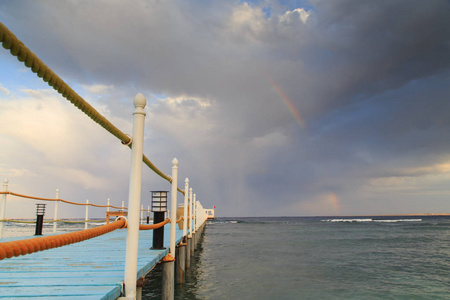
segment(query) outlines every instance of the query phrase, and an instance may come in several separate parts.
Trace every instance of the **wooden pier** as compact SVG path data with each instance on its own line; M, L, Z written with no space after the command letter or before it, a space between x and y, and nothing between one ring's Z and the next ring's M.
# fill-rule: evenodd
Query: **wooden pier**
M119 229L92 239L70 245L29 254L24 256L14 257L0 261L0 299L6 299L117 299L121 294L122 284L124 280L126 241L126 229ZM169 251L170 237L170 226L164 226L164 245L167 245L165 250L151 250L153 230L139 231L139 249L137 279L144 277ZM176 228L176 243L180 243L184 231ZM24 237L0 239L1 242L23 239Z
M131 155L128 208L111 206L109 202L106 206L90 203L78 203L61 199L57 190L55 199L29 196L8 191L8 180L4 179L0 202L0 238L3 236L4 222L13 221L6 219L6 210L7 194L29 199L54 202L54 232L56 232L58 205L61 202L74 205L82 205L86 206L85 221L85 229L89 221L88 214L89 206L127 210L128 230L115 230L99 237L96 233L104 229L90 231L92 239L70 245L34 253L35 250L41 250L40 245L35 249L32 241L24 242L31 246L19 247L17 243L5 243L0 256L0 299L18 299L22 298L47 299L51 298L66 299L116 299L122 295L127 299L138 299L140 289L136 288L140 280L168 253L165 264L167 279L163 287L163 299L173 299L174 276L168 274L175 271L176 246L185 236L191 256L198 239L197 230L202 230L206 217L205 211L189 186L189 179L185 178L185 191L177 187L178 161L175 157L172 161L172 175L166 175L147 158L143 152L146 98L140 92L133 98L133 131L131 135L124 133L87 102L30 50L4 25L0 22L0 44L23 63L65 98L95 122L121 141L123 145L131 147ZM139 231L139 216L142 211L141 204L142 168L143 163L171 185L171 212L177 212L177 192L184 194L184 230L175 229L177 220L174 215L171 220L171 226L164 227L166 250L151 250L154 231ZM167 212L167 206L160 206L157 212ZM52 245L52 239L47 239L48 245L44 243L42 249ZM68 235L80 241L84 236L74 235ZM43 211L38 213L39 220L43 221ZM0 239L0 242L5 242L13 239ZM190 227L189 236L186 230Z

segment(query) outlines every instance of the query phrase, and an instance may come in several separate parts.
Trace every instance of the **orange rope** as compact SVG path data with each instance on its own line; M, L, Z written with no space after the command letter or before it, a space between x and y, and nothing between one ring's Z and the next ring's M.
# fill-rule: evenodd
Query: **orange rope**
M35 197L19 194L12 192L3 192L0 194L8 194L24 198L35 199L35 200L52 201L57 201L61 199L57 199L43 198Z
M107 207L106 208L110 206L106 205L98 205L89 203L90 206L97 207L105 207L103 208Z
M17 256L29 254L36 252L54 248L79 242L102 235L125 226L125 220L117 220L117 221L104 225L89 229L76 232L72 232L58 235L36 238L7 242L0 243L0 260Z
M162 227L171 221L169 217L162 222L156 224L144 225L139 225L139 229L142 230L150 230L157 229Z
M78 203L65 200L60 199L62 200L59 201L66 203L74 205L85 206L90 204L82 203Z
M129 208L123 207L118 207L110 205L111 208L119 209L123 210L126 209L126 210Z
M184 218L182 215L176 222L177 223L181 222Z
M69 201L62 199L44 198L29 196L12 192L8 191L4 192L0 192L0 196L2 194L7 194L19 197L37 200L48 201L58 201L69 204L75 205L84 206L88 205L96 207L109 207L117 209L129 209L125 207L118 207L110 205L98 205L90 203L78 203Z

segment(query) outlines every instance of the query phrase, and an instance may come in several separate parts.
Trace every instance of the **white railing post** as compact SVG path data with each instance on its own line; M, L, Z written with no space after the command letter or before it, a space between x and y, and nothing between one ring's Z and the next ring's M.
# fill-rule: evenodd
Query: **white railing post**
M189 205L190 209L189 215L190 223L189 238L193 237L192 236L193 230L193 214L194 216L193 209L193 192L191 187L189 190L190 195L189 197L190 201Z
M196 195L194 192L193 198L194 196L193 200L194 208L194 226L193 224L194 233L196 233L197 229L197 206Z
M108 213L110 210L110 198L107 198L107 206L106 219L106 223L109 224L109 221L110 217Z
M173 258L175 258L176 227L177 223L176 224L177 214L177 185L178 165L178 161L175 157L172 162L172 175L171 198L171 228L170 233L171 231L170 242L170 252Z
M124 204L124 201L122 201L122 212L124 212L124 206L125 208Z
M166 260L163 265L162 280L162 288L161 299L166 300L174 300L175 276L175 258L176 254L175 251L176 235L177 203L177 187L178 161L175 157L172 162L171 192L171 209L170 218L171 222L170 231L170 242L169 253L166 257Z
M89 204L89 200L87 198L86 202L86 206L85 217L85 229L89 228L88 227L88 221L87 223L88 219Z
M6 205L6 203L7 195L5 194L2 195L1 206L0 218L1 220L5 219ZM8 179L5 178L3 182L3 191L6 192L8 191ZM3 236L4 224L4 222L0 222L0 238L4 237Z
M184 217L183 224L183 237L187 239L187 222L188 214L187 216L188 206L188 198L189 184L189 180L187 177L185 180L185 184L184 205L184 212L183 219Z
M55 201L54 212L54 218L53 229L53 233L56 233L57 227L58 204L59 202L59 189L56 189L55 199L58 199Z
M143 149L144 137L145 113L144 108L146 105L146 98L140 93L135 96L134 101L135 110L133 114L132 152L131 166L129 188L127 237L126 246L125 271L124 279L125 291L125 297L129 299L135 299L137 294L136 292L137 276L138 247L139 239L139 213L141 198L142 170Z

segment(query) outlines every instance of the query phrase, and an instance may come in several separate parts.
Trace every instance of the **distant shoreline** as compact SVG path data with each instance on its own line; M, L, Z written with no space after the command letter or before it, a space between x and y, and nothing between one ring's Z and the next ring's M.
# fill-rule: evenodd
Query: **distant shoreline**
M389 214L371 215L356 215L340 216L336 216L337 217L356 217L354 216L363 217L390 217L399 216L397 217L406 216L450 216L450 213L414 213L410 214ZM332 216L332 217L336 217L334 216Z
M241 217L243 216L237 217L225 217L227 216L216 217L216 219L220 219L241 218L289 218L293 217L310 218L324 217L328 218L335 217L344 218L367 217L399 217L418 216L416 217L424 216L422 217L431 216L450 216L450 213L413 213L409 214L387 214L367 215L363 215L365 214L359 215L327 215L305 216L261 216Z

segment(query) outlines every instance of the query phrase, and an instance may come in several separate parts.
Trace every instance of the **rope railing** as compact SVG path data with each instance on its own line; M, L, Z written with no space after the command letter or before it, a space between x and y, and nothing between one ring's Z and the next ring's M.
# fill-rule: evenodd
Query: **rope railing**
M63 199L57 198L46 198L24 195L9 191L4 192L0 192L0 195L5 194L28 199L44 201L62 202L64 203L81 206L90 206L104 208L109 208L107 207L123 210L127 210L127 207L119 207L111 205L99 205L91 203L80 203L69 201ZM102 220L94 220L90 219L78 221L72 221L61 219L55 219L43 221L43 223L53 223L57 222L62 223L70 223L74 224L91 222L92 223L99 223L106 222L106 219ZM13 219L0 219L0 223L5 222L17 223L32 224L36 221L29 221ZM149 212L152 210L144 209L139 210L145 212Z
M125 220L119 219L112 223L89 229L57 235L7 242L0 243L0 260L17 256L29 254L36 252L59 247L79 242L99 236L120 228L123 228L126 224Z
M117 138L125 145L131 148L131 138L114 125L86 101L55 73L11 32L4 24L0 22L0 41L5 49L10 50L10 53L14 56L28 68L34 73L45 82L84 113L95 122ZM171 177L165 174L160 170L143 154L143 162L152 170L161 177L171 183L172 181ZM178 188L176 189L184 195L185 191Z
M73 224L79 224L87 222L96 223L101 223L106 222L106 219L98 220L92 220L90 219L88 220L72 221L60 219L56 219L58 220L51 220L43 221L43 223L52 223L57 222ZM170 218L168 218L162 222L155 224L146 225L140 224L140 229L146 229L144 230L152 229L156 229L161 227L170 222ZM37 222L35 221L31 221L12 219L0 219L0 222L22 223L25 224L34 224ZM183 220L183 216L176 221L177 224Z
M29 254L75 243L96 237L107 233L117 229L127 228L127 221L123 218L118 218L117 220L111 223L94 228L52 236L27 239L0 243L0 260L17 256ZM152 230L160 228L164 226L170 222L170 217L159 223L147 225L140 225L138 230ZM179 222L184 218L180 217L177 223ZM23 223L34 223L26 221Z
M69 201L63 199L49 198L45 198L30 196L16 193L9 191L5 191L7 192L0 192L0 196L2 194L12 195L18 197L26 198L29 199L45 201L50 201L57 202L57 201L69 204L81 206L86 206L101 207L106 208L108 207L117 209L126 210L129 208L125 207L119 207L111 205L99 205L91 203L81 203Z
M160 228L164 226L170 222L170 218L168 218L163 221L159 223L154 224L150 224L146 225L142 224L139 225L139 230L151 230Z
M146 100L142 94L138 94L134 99L135 110L133 114L133 142L130 136L121 131L95 109L78 94L17 38L4 24L0 23L0 40L2 46L6 49L35 74L95 122L121 141L125 145L132 149L132 165L130 178L129 215L135 223L138 210L142 171L139 161L143 161L149 168L162 178L171 183L172 206L171 213L176 214L177 192L182 193L185 197L184 211L186 216L189 201L190 213L189 238L193 237L202 224L202 213L198 206L202 207L195 197L192 200L192 188L188 190L187 184L184 191L177 187L178 160L174 159L172 167L172 176L166 175L153 164L143 153L143 136L145 120L145 110ZM27 196L8 192L3 192L2 206L6 201L6 194L43 201L56 201L55 208L55 217L53 222L57 221L57 213L58 201L75 205L86 206L85 223L85 230L78 232L67 233L62 235L4 243L0 243L0 260L14 256L22 255L77 242L126 226L126 219L122 217L116 222L95 228L87 229L88 215L88 205L96 207L113 207L119 209L125 208L92 204L88 200L84 203L78 203L60 199L52 199ZM123 285L124 295L136 295L136 263L134 258L138 256L137 245L139 235L135 226L130 226L129 231L133 233L127 234L127 249L125 263L125 275ZM175 218L172 215L169 254L164 257L172 261L175 256L176 230ZM184 237L188 239L186 230L188 226L184 224ZM3 222L0 222L0 232L3 232ZM3 208L0 219L5 219ZM160 226L160 224L144 225L153 227ZM167 224L171 219L166 219L163 223ZM7 181L6 179L5 189L7 191ZM186 196L189 190L190 198ZM57 226L54 222L54 231ZM117 223L121 225L112 226ZM57 193L56 198L60 197ZM183 219L180 218L177 223Z
M61 219L58 219L54 220L46 220L42 222L45 223L53 223L57 222L61 223L78 224L89 222L92 223L101 223L106 222L106 219L97 220L89 219L87 220L73 221ZM37 222L35 221L30 221L14 219L0 219L0 222L20 223L29 224L34 224ZM178 220L177 223L179 222Z
M92 220L92 219L76 221L72 221L61 219L52 220L48 220L41 222L44 223L56 223L54 222L63 223L75 224L88 223L101 223L106 222L106 219L98 220ZM0 223L3 222L17 223L30 224L34 224L37 222L35 221L29 221L17 219L0 219Z

